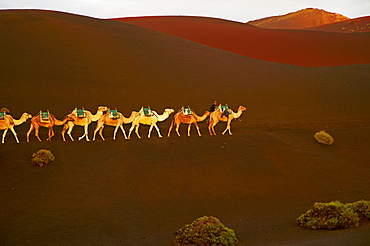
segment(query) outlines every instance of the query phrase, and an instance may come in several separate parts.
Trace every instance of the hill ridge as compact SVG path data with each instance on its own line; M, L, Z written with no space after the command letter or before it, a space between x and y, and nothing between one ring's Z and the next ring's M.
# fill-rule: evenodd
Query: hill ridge
M278 29L300 29L314 27L332 23L345 20L351 19L340 14L336 13L329 12L321 9L311 8L304 9L289 13L288 14L269 17L264 18L247 22L248 24L263 28Z

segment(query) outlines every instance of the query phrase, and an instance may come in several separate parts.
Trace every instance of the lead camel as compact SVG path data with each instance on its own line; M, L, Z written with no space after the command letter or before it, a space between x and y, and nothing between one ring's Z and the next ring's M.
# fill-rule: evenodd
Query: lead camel
M244 106L240 106L239 105L238 110L236 113L229 109L229 115L227 116L222 114L222 112L218 109L211 113L208 128L210 135L216 135L215 129L214 128L217 124L217 123L221 121L227 123L226 129L222 132L222 136L223 135L228 131L230 135L232 135L231 130L231 121L234 119L239 118L244 111L246 111L246 109Z

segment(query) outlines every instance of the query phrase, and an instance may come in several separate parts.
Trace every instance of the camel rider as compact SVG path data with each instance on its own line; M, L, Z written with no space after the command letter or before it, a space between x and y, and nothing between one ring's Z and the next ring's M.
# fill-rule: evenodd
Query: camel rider
M217 101L214 101L210 108L210 111L211 113L215 111L217 106Z

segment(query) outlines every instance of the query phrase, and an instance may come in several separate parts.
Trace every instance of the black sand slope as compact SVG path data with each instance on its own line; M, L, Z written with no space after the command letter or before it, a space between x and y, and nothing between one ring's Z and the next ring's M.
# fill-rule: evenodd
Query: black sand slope
M104 131L107 141L84 142L61 141L61 127L55 127L56 135L51 142L38 142L33 135L30 143L26 143L25 134L29 127L29 122L16 127L21 143L17 145L12 134L8 133L5 144L0 145L0 245L171 245L177 229L203 215L215 215L227 226L234 229L241 245L366 245L370 240L368 224L355 229L336 231L311 231L296 226L295 219L316 201L327 202L334 200L349 202L370 198L369 164L370 110L369 92L370 65L311 68L270 63L237 55L162 33L115 21L103 20L57 12L24 10L20 11L0 11L0 60L1 88L0 107L6 107L16 119L25 111L35 115L40 109L47 109L61 119L76 106L93 111L100 105L116 108L127 117L131 111L147 105L161 113L166 108L178 109L183 105L189 105L200 114L207 110L214 99L227 104L235 111L240 104L247 107L240 120L232 123L233 136L219 134L225 125L220 123L216 128L218 136L209 136L205 121L200 124L203 136L198 138L194 128L191 137L186 137L186 126L181 126L182 137L159 138L154 130L151 139L146 138L148 127L140 127L141 141L134 135L127 141L119 132L116 142L112 140L113 127L106 127ZM31 154L41 148L51 149L57 160L44 168L38 168L30 163ZM335 139L334 146L324 146L314 141L313 134L322 129L327 130ZM163 136L167 134L170 119L158 124ZM83 133L81 127L76 127L73 132L75 138ZM43 128L40 138L45 139L47 131ZM90 127L90 136L95 126L93 122Z

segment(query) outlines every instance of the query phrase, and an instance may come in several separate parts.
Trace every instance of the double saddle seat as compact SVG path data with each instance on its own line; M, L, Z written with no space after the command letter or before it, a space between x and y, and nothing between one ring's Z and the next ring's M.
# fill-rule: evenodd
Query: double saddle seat
M148 116L148 117L153 115L153 113L151 109L149 108L151 107L144 108L143 106L139 112L140 114L141 112L144 116Z
M6 112L0 112L0 120L5 120L5 118Z
M182 107L182 109L181 109L183 114L186 115L192 115L193 113L190 107Z
M80 109L77 109L76 112L78 118L85 118L86 116L86 114L84 108Z
M117 109L112 110L111 108L109 111L109 118L114 119L118 119L119 117L119 115Z
M50 121L50 115L49 111L40 111L40 121L44 123L49 123Z

